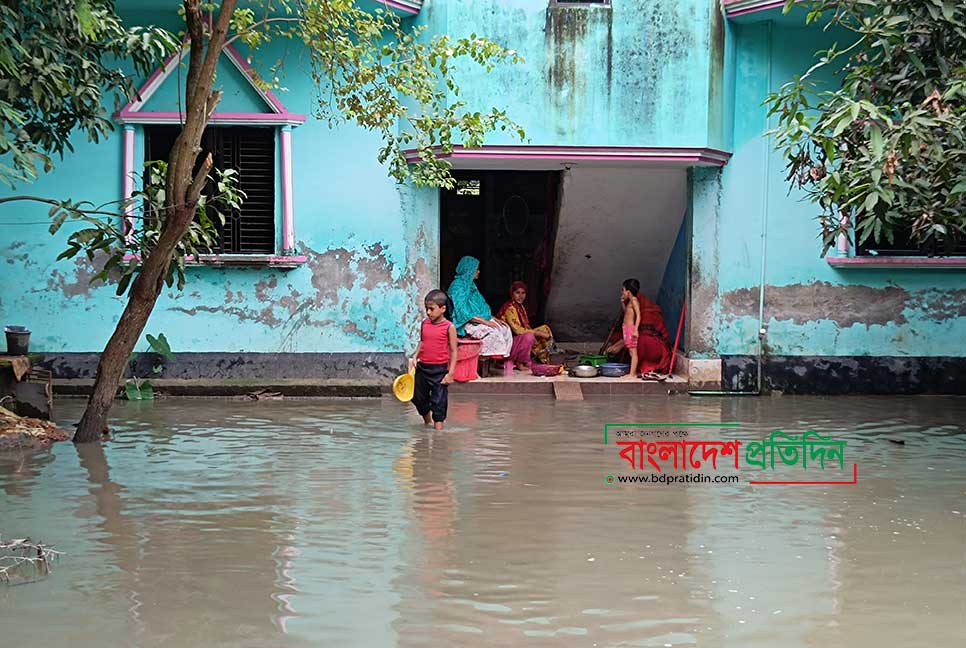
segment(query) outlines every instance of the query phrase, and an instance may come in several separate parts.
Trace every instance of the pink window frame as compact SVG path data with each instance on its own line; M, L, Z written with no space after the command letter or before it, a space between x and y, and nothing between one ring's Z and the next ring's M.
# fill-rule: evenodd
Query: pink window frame
M232 45L228 45L223 52L264 101L270 111L264 112L213 112L208 123L215 125L270 125L279 128L281 173L282 213L282 257L297 260L295 246L294 193L292 128L305 122L307 116L289 112L275 94L269 90L260 88L256 82L254 70ZM134 125L181 124L185 115L181 112L162 112L142 110L151 97L178 66L188 51L188 44L184 43L181 50L171 55L145 82L139 89L136 98L130 101L114 115L115 121L124 125L123 146L123 170L122 187L124 200L130 199L134 193L136 134ZM134 229L133 205L127 205L124 230L131 238Z

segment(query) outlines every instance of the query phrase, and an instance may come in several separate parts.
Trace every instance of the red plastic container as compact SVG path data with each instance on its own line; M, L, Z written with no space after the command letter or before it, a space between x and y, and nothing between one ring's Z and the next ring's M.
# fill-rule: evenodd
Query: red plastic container
M457 382L467 382L475 380L479 378L477 370L478 362L482 341L469 338L458 338L457 361L454 377Z
M558 364L546 364L532 363L531 366L532 374L536 376L554 376L561 373L562 365Z

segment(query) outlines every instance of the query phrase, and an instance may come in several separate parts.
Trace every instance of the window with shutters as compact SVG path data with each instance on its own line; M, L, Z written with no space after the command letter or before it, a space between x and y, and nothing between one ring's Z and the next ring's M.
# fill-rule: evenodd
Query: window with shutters
M949 237L943 241L931 240L925 244L920 245L913 239L911 225L904 228L897 228L892 241L883 240L877 243L870 237L864 242L858 244L855 249L856 256L865 257L905 257L966 256L966 239Z
M209 126L204 132L199 162L210 152L216 169L234 169L238 172L239 188L246 196L239 209L227 215L225 224L220 228L218 246L210 252L220 254L273 254L276 250L276 129L271 127L239 126ZM166 125L153 125L145 128L145 160L167 160L181 127ZM205 191L209 196L213 189L210 182Z

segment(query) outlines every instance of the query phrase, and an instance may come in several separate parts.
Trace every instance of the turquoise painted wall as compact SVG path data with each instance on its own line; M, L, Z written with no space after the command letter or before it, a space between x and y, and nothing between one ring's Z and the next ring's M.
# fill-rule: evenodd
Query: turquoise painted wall
M437 282L438 192L396 185L375 160L379 140L349 125L332 130L313 118L293 131L296 240L309 263L295 270L191 268L184 292L165 291L146 329L166 333L175 351L302 352L402 351L414 343L399 331L417 323L421 296ZM429 25L431 33L484 34L517 49L528 59L524 65L501 67L488 76L472 64L460 67L465 100L482 110L497 103L527 128L530 143L563 145L704 146L724 136L715 130L707 106L713 94L720 104L722 88L710 86L712 24L717 12L707 0L614 1L612 6L547 10L548 3L525 0L486 0L472 3L431 0L411 23ZM103 347L124 304L110 286L88 286L89 277L97 271L97 260L55 261L68 230L52 238L45 232L46 208L19 203L0 208L0 222L15 223L0 231L0 262L4 279L0 294L0 320L29 326L34 332L33 347L39 351L98 351ZM75 154L60 162L57 169L30 187L30 193L105 202L121 197L122 135L119 129L98 146L77 140ZM277 42L257 53L256 64L286 58L280 97L291 112L311 114L316 97L297 43ZM257 106L257 97L241 83L230 65L221 65L217 82L225 91L224 110L247 110ZM175 15L126 0L118 5L127 21L179 27ZM177 110L176 75L150 100L147 110ZM138 127L138 160L143 157L142 129ZM489 142L514 141L507 136L495 136Z
M966 311L961 306L966 298L966 271L946 270L834 269L822 258L814 207L797 192L788 193L783 160L771 150L765 137L767 113L761 103L770 86L773 90L810 66L812 53L832 38L815 30L782 25L745 24L734 26L736 50L735 85L734 155L722 172L720 188L711 188L712 199L695 206L695 256L709 267L703 281L713 285L705 350L711 354L754 354L757 348L759 275L761 258L761 219L766 204L768 220L765 305L768 352L781 355L966 356ZM699 237L701 230L715 232L713 240Z
M219 112L270 112L265 102L255 89L246 81L241 73L226 56L222 56L216 69L215 84L222 90L223 95L218 107ZM159 111L170 111L172 107L184 106L184 87L183 80L186 76L190 57L186 54L179 70L175 69L171 74L172 78L160 87L145 104L141 110L146 112ZM177 83L179 71L183 83Z
M175 351L280 352L402 351L416 346L411 334L418 323L422 296L435 285L437 270L438 213L437 192L396 184L376 160L379 139L350 125L333 129L312 117L293 131L296 238L299 252L308 257L308 264L290 271L265 268L226 269L210 267L191 268L185 291L164 291L145 332L165 332ZM114 295L114 285L90 287L88 281L98 265L85 259L55 262L66 241L67 227L53 238L47 232L47 207L20 203L0 206L0 322L24 325L32 329L32 351L101 351L125 303ZM37 195L89 200L98 204L122 197L122 132L120 128L98 145L75 138L76 153L59 162L55 171L23 189ZM287 62L282 83L289 91L277 93L290 111L312 115L317 96L295 43L279 42L259 52L256 61L271 62L284 56ZM252 99L251 93L239 85L230 64L225 64L217 82L229 92L225 110L238 110ZM152 100L150 109L177 110L174 88L166 85ZM133 14L125 17L131 22L160 22L160 14ZM144 157L140 137L138 159Z
M530 143L540 145L693 146L721 145L724 135L710 130L708 105L713 93L710 80L714 46L724 50L724 38L712 43L712 17L719 15L710 0L616 0L605 6L550 7L550 0L475 0L471 2L427 1L418 20L437 32L459 37L477 33L518 51L526 60L525 64L500 66L488 75L473 65L460 65L458 77L462 85L461 97L472 105L500 107L525 128ZM487 143L521 143L506 132Z
M796 355L964 355L966 272L946 271L835 270L821 258L813 207L786 192L782 162L761 137L767 126L761 101L768 91L807 67L823 36L786 20L769 32L766 23L725 23L711 0L614 0L610 7L548 8L549 0L427 0L421 15L408 21L429 26L431 33L484 34L520 51L528 62L483 74L471 64L459 68L464 98L481 110L497 104L524 126L533 145L709 146L734 150L726 168L690 171L690 314L685 336L694 357L755 353L761 217L767 207L769 229L766 283L766 317L770 353ZM294 131L296 240L308 263L294 270L192 268L185 292L166 291L146 329L167 334L175 351L294 352L400 351L411 348L422 295L438 282L438 192L395 184L376 161L378 139L350 125L332 129L312 118ZM47 235L47 208L20 203L0 207L0 322L30 326L37 351L98 351L103 347L124 304L111 287L88 286L97 261L55 262L67 234ZM121 130L97 145L75 140L76 151L28 189L31 194L107 202L121 197ZM316 99L298 43L277 42L259 53L256 63L286 58L280 97L291 111L312 115ZM218 78L229 92L226 108L239 109L254 99L227 67ZM169 13L129 13L131 22L177 22ZM174 99L173 88L165 88L150 105L160 108ZM488 143L515 141L506 134L493 137Z

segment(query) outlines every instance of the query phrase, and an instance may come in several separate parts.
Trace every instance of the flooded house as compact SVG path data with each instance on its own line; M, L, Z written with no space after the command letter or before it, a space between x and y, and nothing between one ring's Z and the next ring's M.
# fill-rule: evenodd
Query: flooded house
M682 324L675 369L696 389L755 390L760 377L765 388L801 393L966 393L966 256L928 257L900 241L880 249L858 248L845 239L824 258L813 206L787 187L784 162L764 134L770 128L764 97L810 66L815 53L835 37L805 25L803 11L784 14L774 0L425 0L369 1L369 5L395 11L404 24L458 37L480 34L518 51L526 61L487 72L466 63L457 70L462 100L475 111L497 106L526 129L524 142L497 131L479 148L458 147L448 155L457 184L451 191L396 183L377 160L380 140L350 124L333 127L313 116L320 97L294 41L272 42L252 54L238 41L224 50L215 82L224 92L205 137L205 147L239 172L247 200L221 233L220 252L191 265L185 290L165 290L145 331L165 334L175 354L162 375L171 378L382 378L394 375L415 347L423 294L448 284L462 255L481 259L480 288L495 312L515 279L528 282L531 318L551 324L560 343L600 344L614 317L622 279L637 277L645 294L660 305L672 336ZM89 281L101 269L85 257L56 262L68 233L47 234L47 206L0 205L0 320L32 330L31 346L60 378L89 378L125 303L111 287ZM170 151L180 120L178 60L173 57L139 83L140 95L122 107L107 106L117 128L97 144L75 137L74 150L22 193L103 203L123 199L136 190L133 174ZM125 21L179 29L178 14L164 3L121 0L116 4ZM254 81L254 73L281 59L279 90L266 91Z

